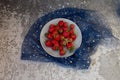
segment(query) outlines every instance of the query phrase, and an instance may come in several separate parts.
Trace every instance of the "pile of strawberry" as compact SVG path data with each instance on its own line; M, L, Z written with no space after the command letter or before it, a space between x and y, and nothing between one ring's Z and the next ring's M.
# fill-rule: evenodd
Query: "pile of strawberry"
M59 50L59 55L61 56L65 55L66 51L65 52L66 49L70 51L71 53L74 49L74 45L73 42L76 38L76 35L74 31L74 26L75 28L74 24L70 24L70 26L68 26L67 22L65 22L61 20L60 20L57 25L53 24L52 23L49 27L48 33L45 34L45 35L47 38L46 42L45 40L45 45L48 47L50 47L54 50L56 51Z

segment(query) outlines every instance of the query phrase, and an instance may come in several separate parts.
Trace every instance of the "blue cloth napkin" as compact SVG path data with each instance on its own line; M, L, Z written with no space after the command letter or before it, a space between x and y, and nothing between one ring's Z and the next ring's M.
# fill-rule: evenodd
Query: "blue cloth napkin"
M44 62L53 62L65 67L70 67L80 69L88 69L90 65L91 62L90 55L95 52L95 50L97 46L101 41L101 40L105 38L110 37L112 36L111 29L110 31L109 27L104 21L103 17L97 12L92 10L88 10L75 8L63 8L49 13L41 17L32 25L27 34L25 37L24 41L23 41L21 53L22 53L21 58L23 60L28 60ZM40 34L41 30L46 23L51 20L57 18L65 18L71 20L77 24L82 33L82 43L80 47L75 51L74 55L71 56L66 58L57 58L53 57L48 54L47 53L42 47L40 43Z

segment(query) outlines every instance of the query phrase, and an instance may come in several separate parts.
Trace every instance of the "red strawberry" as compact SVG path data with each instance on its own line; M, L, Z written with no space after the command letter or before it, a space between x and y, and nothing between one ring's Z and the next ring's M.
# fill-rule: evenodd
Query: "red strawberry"
M68 50L69 48L70 53L71 52L74 50L74 46L72 42L69 42L66 46Z
M69 49L70 52L73 52L74 48L74 46L71 46Z
M59 46L59 50L63 50L63 46Z
M63 34L61 34L65 37L68 37L69 36L69 32L63 32Z
M66 51L64 50L60 50L60 53L59 51L60 56L61 56L65 55Z
M53 39L51 42L55 45L55 44L58 45L59 44L58 41L57 41Z
M72 38L68 38L68 42L72 42L73 41Z
M67 22L64 22L63 27L68 27L68 26Z
M54 33L52 34L58 34L58 31L56 30L52 32Z
M57 41L61 40L60 39L60 35L56 35L54 39Z
M53 45L52 50L57 50L55 46L54 47Z
M60 45L62 46L65 46L66 44L66 42L64 41L60 41Z
M74 34L74 30L72 29L70 29L69 33L72 34Z
M54 43L54 47L56 48L57 51L59 48L59 44L57 43L55 45Z
M49 31L51 33L56 29L54 28L50 28Z
M52 34L48 33L47 36L48 39L53 39L53 38Z
M76 35L74 34L72 34L71 37L73 40L73 42L76 38Z
M51 24L49 28L49 32L52 33L55 29L55 25L53 24Z
M59 26L62 27L64 23L63 19L62 21L61 19L58 23Z
M72 29L74 29L75 25L74 27L74 24L71 24L70 27Z
M52 36L55 37L58 33L57 29L56 31L55 29L52 33Z
M59 48L60 47L55 45L51 48L54 50L58 50Z
M55 44L53 45L59 48L59 44L58 42Z
M69 49L74 45L72 44L74 43L70 42L66 45L67 49Z
M61 29L60 28L57 24L56 29L57 30Z
M52 47L53 45L50 40L46 40L45 45L48 47Z
M51 24L49 28L50 29L51 28L55 28L55 25L53 24Z
M69 29L67 27L63 27L63 30L66 31Z

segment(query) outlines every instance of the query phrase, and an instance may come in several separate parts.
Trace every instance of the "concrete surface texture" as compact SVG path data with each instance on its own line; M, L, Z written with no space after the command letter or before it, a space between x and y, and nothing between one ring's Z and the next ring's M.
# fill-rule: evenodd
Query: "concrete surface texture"
M66 7L75 7L85 9L97 10L99 12L104 15L107 22L112 29L113 35L119 39L120 39L120 17L118 17L116 11L117 5L119 1L117 0L0 0L0 80L120 80L120 75L119 77L120 71L120 49L119 45L116 40L112 39L112 41L109 41L108 46L107 46L103 44L99 45L99 46L96 52L93 56L91 56L92 60L91 67L87 70L73 70L75 69L61 67L53 63L46 63L27 61L23 61L20 59L21 53L21 47L23 39L30 27L38 17L40 17L49 12L58 9Z

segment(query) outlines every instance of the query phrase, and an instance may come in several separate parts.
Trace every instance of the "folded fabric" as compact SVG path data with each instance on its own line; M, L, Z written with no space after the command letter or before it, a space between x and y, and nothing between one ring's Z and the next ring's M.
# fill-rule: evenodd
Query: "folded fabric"
M23 41L21 53L22 53L21 58L23 60L30 60L44 62L53 62L65 67L70 67L80 69L88 69L90 65L91 61L90 56L95 50L97 46L98 46L102 39L109 37L112 37L112 34L110 29L109 28L109 27L104 21L103 17L97 12L92 10L88 10L73 8L63 8L49 13L41 17L32 25L27 34L25 37L24 41ZM82 41L81 45L75 52L72 56L65 58L59 58L53 57L48 54L47 53L42 47L40 43L40 34L41 30L46 23L55 18L65 18L71 20L77 24L82 33Z

